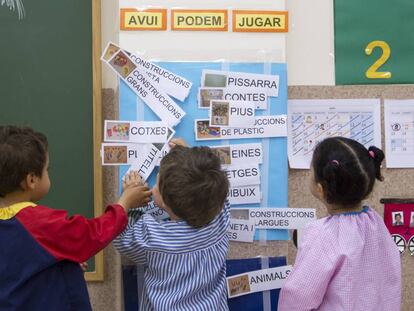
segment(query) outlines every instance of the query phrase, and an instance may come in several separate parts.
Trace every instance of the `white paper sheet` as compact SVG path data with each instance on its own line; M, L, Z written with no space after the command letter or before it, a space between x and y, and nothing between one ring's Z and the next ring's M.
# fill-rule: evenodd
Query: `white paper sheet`
M262 195L260 190L260 186L258 185L252 185L250 186L249 186L230 187L229 191L229 195L228 198L231 205L250 204L260 203Z
M258 163L247 163L243 165L231 165L224 168L224 170L226 173L231 187L241 186L254 185L260 185L260 171Z
M327 100L288 100L288 154L290 167L300 169L309 169L314 149L319 142L328 137L337 136L341 136L354 139L358 141L368 148L369 146L374 145L381 148L381 108L379 99L331 99Z
M134 62L141 70L146 72L147 74L153 81L156 84L168 94L183 102L188 95L192 86L192 83L186 79L159 66L147 60L142 57L128 51L127 51ZM112 55L117 52L120 48L119 46L111 42L109 42L102 55L101 59L106 62L108 62Z
M274 289L281 288L283 284L291 272L292 270L292 266L282 266L273 268L258 270L227 277L227 281L228 297L232 298L248 294Z
M230 241L253 243L254 233L255 235L255 230L254 221L230 218L230 225L228 230L227 233L228 236Z
M160 154L160 150L155 146L151 145L152 146L147 152L142 154L137 160L132 163L130 167L127 171L124 176L132 171L137 171L140 175L143 180L146 181L152 172L155 167L155 166Z
M185 115L186 114L182 108L176 104L166 92L149 77L147 73L137 66L133 60L129 57L125 51L120 50L112 56L107 63L112 70L117 73L120 78L133 90L135 94L145 102L161 120L165 122L172 127L178 124Z
M243 127L250 127L254 126L255 122L255 107L253 102L226 101L224 100L212 100L210 106L209 114L210 118L210 125L214 126L238 128Z
M240 144L226 145L212 146L210 147L217 155L220 159L223 166L228 165L232 165L243 164L247 162L252 163L257 163L261 164L263 161L263 152L261 143L252 143L248 144Z
M233 128L222 128L214 126L209 126L209 119L198 119L194 120L195 139L199 141L204 140L240 139L247 138L260 138L279 137L283 137L287 135L286 115L276 115L272 116L255 116L255 124L253 127Z
M267 90L267 95L270 96L277 97L279 89L279 76L277 75L251 74L252 73L237 72L213 70L203 70L202 73L201 86L206 87L224 87L233 91L248 90L251 92L260 92L264 89Z
M384 102L384 115L385 137L386 166L389 168L414 168L414 100L388 100L387 98Z
M232 208L232 215L242 215L244 219L250 220L254 220L256 229L298 229L302 228L312 221L316 220L316 210L308 208L271 208L261 207L259 208Z
M267 109L268 97L267 92L268 91L264 89L259 91L257 90L252 91L247 89L237 90L225 88L201 87L198 93L198 107L201 109L209 109L211 100L223 100L242 101L253 102L256 109L264 110Z
M123 143L101 143L101 153L102 165L130 165L137 162L144 162L146 157L150 154L154 146L153 144L145 144Z
M157 121L132 121L110 120L105 120L104 129L104 140L108 142L115 142L148 143L163 143L167 142L168 128L167 124L165 122Z

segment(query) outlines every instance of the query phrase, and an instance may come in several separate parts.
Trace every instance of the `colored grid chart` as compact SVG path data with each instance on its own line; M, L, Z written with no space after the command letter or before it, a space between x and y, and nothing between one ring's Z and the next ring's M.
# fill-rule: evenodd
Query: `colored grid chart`
M380 121L380 109L379 100L320 100L316 101L312 100L290 100L288 108L288 127L289 137L288 142L290 167L295 168L305 169L309 168L313 152L317 144L326 138L330 137L339 136L350 138L356 140L366 146L367 148L372 145L381 146Z

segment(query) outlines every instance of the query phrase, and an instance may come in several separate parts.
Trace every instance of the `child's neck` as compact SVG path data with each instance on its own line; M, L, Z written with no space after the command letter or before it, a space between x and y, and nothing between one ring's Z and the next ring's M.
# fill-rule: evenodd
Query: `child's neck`
M361 212L363 209L363 207L360 202L354 205L348 205L350 206L343 205L331 204L325 203L325 205L327 208L329 214L332 215L347 213L354 212Z
M28 201L31 201L31 196L26 193L26 192L21 191L17 191L7 194L5 197L1 198L0 199L0 208L7 207L17 203Z

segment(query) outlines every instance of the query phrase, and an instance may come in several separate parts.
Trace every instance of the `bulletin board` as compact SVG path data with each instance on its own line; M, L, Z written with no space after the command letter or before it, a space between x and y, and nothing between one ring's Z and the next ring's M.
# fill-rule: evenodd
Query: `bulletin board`
M261 182L260 186L263 196L260 204L238 205L234 207L287 207L287 143L286 138L242 139L211 141L195 141L194 119L208 118L208 110L198 109L197 94L203 69L208 69L265 74L279 75L279 97L268 97L268 110L256 110L257 115L278 115L287 113L287 96L286 65L278 63L240 63L218 62L163 62L159 65L191 81L193 85L190 95L184 102L179 104L187 114L177 126L175 137L183 137L190 146L206 145L211 146L262 142L264 157L261 166ZM150 121L159 119L135 94L124 82L120 82L119 96L120 112L119 116L120 120L143 120ZM288 236L286 230L257 230L256 240L287 240ZM150 185L154 184L156 173L153 172L149 181ZM127 168L121 169L120 177L123 176Z
M39 202L53 208L67 210L70 215L81 214L89 218L100 215L102 211L102 169L100 164L99 151L101 139L101 66L99 58L100 52L100 1L96 0L87 1L79 0L64 2L43 0L39 1L23 1L25 14L19 20L18 13L0 5L0 37L2 41L0 78L2 82L0 86L1 106L0 121L2 125L10 124L30 126L47 135L49 142L51 190L45 199ZM89 261L89 270L86 274L86 279L93 281L103 280L103 256L101 252Z

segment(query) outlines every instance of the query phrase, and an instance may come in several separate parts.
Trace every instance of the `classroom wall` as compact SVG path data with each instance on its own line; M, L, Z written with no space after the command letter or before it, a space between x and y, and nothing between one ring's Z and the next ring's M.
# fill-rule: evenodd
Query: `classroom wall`
M308 4L298 0L287 1L291 21L289 34L287 38L287 53L289 84L305 85L317 76L317 84L333 85L333 46L330 41L333 33L332 28L328 28L332 23L332 7L323 0L317 0ZM381 98L404 99L413 98L414 90L414 85L374 85L370 86L363 85L359 86L289 86L289 99L370 98ZM101 283L89 283L88 287L94 311L123 311L122 302L121 259L111 245L105 249L105 281ZM382 183L378 182L371 196L367 199L368 203L382 215L383 207L379 202L380 198L387 197L414 197L414 170L395 169L389 170L385 168L382 172L386 180ZM293 265L296 254L296 249L290 241L273 241L246 245L245 243L231 243L228 258L245 258L259 256L282 256L287 255L289 263ZM308 170L289 170L289 207L316 208L318 217L326 216L326 212L318 201L312 197L308 190ZM102 69L103 105L103 119L116 119L118 110L117 93L117 80L115 75L104 65ZM118 42L118 1L102 1L102 42L103 48L109 40ZM403 304L402 311L409 311L414 302L414 295L409 295L414 289L414 259L407 252L402 256L403 272ZM114 202L116 198L118 177L116 168L104 167L103 171L104 183L104 204ZM322 31L323 40L317 46L311 42L304 41L303 36L307 38L313 38L312 32L316 29ZM305 16L312 16L312 14L299 13L303 12L318 12L318 20L301 18ZM312 62L300 62L306 55L312 55Z
M414 93L414 85L393 85L383 86L376 85L372 86L289 86L289 99L367 98L381 98L406 99L411 98ZM121 258L110 245L105 251L105 281L101 283L89 283L88 286L94 310L105 311L122 311ZM394 197L405 198L414 196L414 169L389 169L383 168L383 174L386 181L377 183L371 196L365 201L379 213L383 215L383 205L379 203L380 199L386 197ZM260 256L288 256L288 263L293 265L297 250L290 241L272 241L262 243L258 241L253 244L237 243L231 242L228 258L246 258ZM326 212L320 202L313 197L308 190L309 170L289 170L289 207L306 208L316 208L318 218L326 216ZM407 251L402 257L403 281L403 304L402 311L409 311L414 302L414 295L410 295L414 289L414 259ZM117 169L104 167L104 202L108 203L116 201L117 181ZM117 116L117 106L116 89L103 89L103 96L104 118L112 118Z
M368 86L364 85L358 86L328 86L321 87L315 86L311 87L307 86L293 86L289 87L289 99L344 98L361 98L412 99L414 92L414 85L389 85L385 86L377 85ZM367 199L366 203L372 207L381 215L383 215L383 205L379 203L381 198L410 198L414 197L414 169L389 169L383 168L382 172L385 179L384 182L377 182L373 192ZM318 218L326 216L326 212L319 202L313 197L308 190L308 186L309 170L289 170L289 207L307 207L316 208ZM406 251L402 257L403 293L401 311L412 311L414 303L414 295L412 295L414 288L414 258ZM295 247L289 246L289 262L292 264L296 255ZM384 147L384 135L382 139Z

